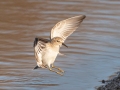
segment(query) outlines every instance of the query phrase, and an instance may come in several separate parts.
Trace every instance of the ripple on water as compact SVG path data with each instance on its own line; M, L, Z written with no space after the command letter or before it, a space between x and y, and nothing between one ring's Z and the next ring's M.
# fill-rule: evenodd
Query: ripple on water
M19 1L20 0L8 1L2 0L0 4L1 10L0 18L1 16L0 24L1 28L0 29L0 83L0 89L24 90L44 89L45 90L49 88L49 90L62 90L60 89L67 90L79 89L84 90L93 90L94 87L100 85L99 81L106 78L114 72L116 71L120 64L119 57L120 59L120 32L119 27L120 19L119 15L120 15L119 9L120 11L120 2L117 0L113 1L107 0L88 0L82 1L78 0L74 1L67 0L63 1L56 1L52 0L42 1L27 0L27 1L23 0ZM70 36L65 43L70 47L68 48L62 47L60 51L66 56L58 56L56 60L55 65L61 67L65 72L64 76L62 77L45 69L32 70L36 65L34 56L33 41L36 36L47 38L49 38L50 31L53 26L59 21L73 16L79 15L84 14L87 16L77 31Z

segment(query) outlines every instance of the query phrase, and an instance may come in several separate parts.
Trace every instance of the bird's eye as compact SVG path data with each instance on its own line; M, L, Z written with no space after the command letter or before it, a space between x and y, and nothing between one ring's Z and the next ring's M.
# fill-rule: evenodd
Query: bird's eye
M59 42L58 39L57 42Z

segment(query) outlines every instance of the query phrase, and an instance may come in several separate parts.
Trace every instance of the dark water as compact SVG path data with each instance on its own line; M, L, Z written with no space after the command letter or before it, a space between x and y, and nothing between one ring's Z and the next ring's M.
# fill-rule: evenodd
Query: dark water
M44 0L46 1L40 0L0 0L0 89L9 90L94 90L96 86L102 85L101 84L100 80L109 78L107 77L120 69L120 1L118 0L72 0L63 0L59 1L53 0ZM61 67L65 72L64 76L60 76L45 69L32 70L36 66L36 62L34 56L33 47L33 43L34 37L38 36L46 38L49 38L50 31L53 26L59 21L74 16L82 14L88 16L83 22L77 31L69 37L65 43L70 47L68 48L62 47L61 52L67 56L58 56L56 60L55 65Z

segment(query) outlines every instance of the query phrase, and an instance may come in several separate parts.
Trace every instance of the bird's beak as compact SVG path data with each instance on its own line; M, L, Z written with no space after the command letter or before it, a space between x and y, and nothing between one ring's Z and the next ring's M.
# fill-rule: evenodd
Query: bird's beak
M68 46L66 44L62 43L62 45L68 48Z

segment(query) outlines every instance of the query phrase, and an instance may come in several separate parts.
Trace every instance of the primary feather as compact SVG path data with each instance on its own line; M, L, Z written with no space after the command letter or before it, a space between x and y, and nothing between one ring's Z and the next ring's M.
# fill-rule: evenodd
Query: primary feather
M51 33L51 39L55 37L59 37L63 39L65 41L67 37L73 33L79 26L80 24L86 16L84 15L79 15L81 16L77 16L70 18L69 18L65 20L63 20L59 22L52 28Z

